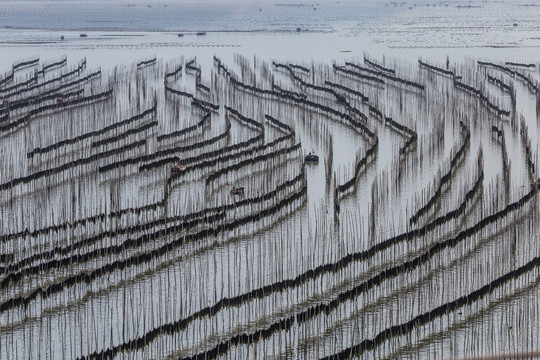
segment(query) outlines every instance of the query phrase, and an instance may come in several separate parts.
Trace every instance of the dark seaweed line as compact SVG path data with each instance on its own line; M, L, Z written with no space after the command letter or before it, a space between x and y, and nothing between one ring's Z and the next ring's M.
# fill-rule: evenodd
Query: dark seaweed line
M417 133L413 130L393 120L392 118L384 116L380 110L373 106L369 104L369 113L385 123L385 124L389 123L392 129L401 133L406 133L410 137L399 150L399 154L401 155L407 152L407 150L412 144L416 142L417 138Z
M338 102L344 105L348 110L353 112L364 120L367 120L367 116L349 104L343 95L338 93L332 89L308 83L297 76L294 73L287 65L280 64L272 63L278 68L284 68L288 70L291 77L305 87L332 94ZM293 97L289 99L299 103L307 104L324 111L329 112L340 117L345 120L346 120L354 127L363 131L364 134L371 138L374 138L374 133L363 124L355 120L348 115L326 106L303 98L297 98Z
M77 104L98 99L110 96L112 94L112 90L108 91L86 97L81 98L74 100L69 101L65 103L57 103L45 105L35 109L30 110L27 114L7 124L0 126L0 131L5 131L17 126L24 122L29 120L31 117L52 109L64 108L70 105Z
M152 65L155 64L157 59L155 58L145 61L142 61L138 63L137 64L137 68L141 68L148 65Z
M71 81L67 83L61 84L56 87L42 92L37 95L46 95L55 93L66 88L75 86L91 80L96 77L101 75L101 69L84 77ZM36 90L52 83L62 81L66 77L74 75L75 73L79 74L79 68L53 79L35 85L31 87L22 89L9 94L5 97L11 97L19 95L28 92Z
M2 79L0 79L0 87L2 87L7 83L12 82L14 78L14 73L12 70L11 74L7 75Z
M368 65L373 67L381 71L388 72L394 75L395 75L395 70L393 69L387 68L374 62L366 58L368 57L364 56L364 62Z
M196 88L202 90L206 92L210 92L210 88L202 83L198 81L196 83Z
M401 155L406 153L411 146L417 141L417 136L413 136L415 135L409 137L409 138L399 150L399 154Z
M328 93L332 95L336 98L337 102L342 104L350 111L354 113L358 116L365 121L367 121L367 116L358 109L350 105L350 104L342 94L337 93L334 89L316 85L307 82L302 79L296 75L292 69L286 65L278 64L274 62L273 64L278 68L283 68L288 70L290 75L293 79L298 82L303 86L311 89ZM346 119L354 126L363 130L366 135L373 138L371 131L365 132L367 128L360 123L356 124L352 118ZM306 96L302 98L296 100L298 101L308 101Z
M212 111L216 112L218 111L220 106L218 105L213 104L209 102L195 98L193 98L192 101L191 105L194 106L198 107L205 111Z
M225 105L225 109L234 116L240 121L246 123L246 124L254 126L260 130L264 130L264 125L261 123L253 119L247 117L243 115L236 110L231 107Z
M290 139L294 137L290 135L283 136L269 143L251 149L247 149L251 145L259 142L264 139L264 133L262 133L246 141L232 145L228 147L199 155L186 159L181 159L176 156L164 159L148 164L143 165L138 169L141 171L151 168L158 167L168 163L175 162L184 165L189 165L186 170L182 173L171 174L167 181L167 186L187 172L210 167L214 168L220 163L228 162L232 159L238 159L244 156L253 156L253 154L258 152L263 151ZM225 153L234 151L243 148L247 150L245 150L235 154L224 155ZM220 156L218 158L211 160L203 160L217 156ZM193 165L188 164L197 163Z
M345 62L345 65L353 68L360 71L366 72L370 74L378 76L382 76L387 75L380 71L374 70L367 68L361 66L350 62Z
M338 88L356 96L359 96L363 102L365 102L369 101L369 98L362 93L360 92L340 84L334 83L329 81L325 81L325 85L329 85L329 86Z
M404 125L401 124L397 122L390 117L385 116L384 119L386 124L388 124L388 123L394 128L401 132L403 132L409 135L410 136L417 138L417 133L413 130Z
M42 229L31 231L25 230L21 232L12 234L5 234L1 237L1 241L5 242L16 237L27 236L33 237L53 231L65 230L68 228L104 220L106 217L119 217L127 213L140 213L141 211L154 210L158 207L163 205L163 201L137 208L124 209L108 214L101 214L71 222L67 222ZM473 189L466 194L465 201L458 209L438 218L429 224L420 229L399 236L384 242L389 244L383 246L379 251L406 238L423 235L437 226L458 216L464 212L466 206L466 202L472 198L479 188L483 179L483 171L478 179ZM229 147L235 149L255 143L261 140L259 134L258 136L245 142L246 144L240 143ZM8 256L5 254L0 254L0 261L7 261ZM256 152L265 149L268 145L263 145L252 152ZM208 155L215 156L220 154L222 150L218 150ZM207 162L206 166L215 166L216 161ZM207 154L203 154L191 159L199 160ZM225 156L224 162L230 159L235 155ZM141 171L152 164L142 165L140 171ZM279 139L287 140L291 136L286 136ZM168 183L175 179L173 175L168 181Z
M283 68L288 70L289 74L293 80L297 81L303 86L311 89L328 93L332 95L336 98L337 102L343 104L348 110L353 112L365 121L367 120L367 116L358 109L351 106L344 96L338 93L333 89L322 86L315 85L307 82L302 79L296 75L292 69L286 65L280 64L273 62L273 65L277 68ZM369 137L373 137L371 131L367 132L365 131L366 127L362 124L356 125L350 116L347 120L357 127L361 128ZM306 98L298 98L292 97L295 101L303 102L307 102ZM320 106L327 108L327 107L321 104L317 104Z
M324 112L329 113L340 118L344 120L351 125L356 129L361 130L363 134L370 138L374 138L375 136L374 132L372 131L366 126L360 122L355 120L350 116L335 109L312 101L305 99L298 98L292 97L287 97L280 93L272 91L259 89L236 81L233 82L233 78L231 78L231 82L243 88L256 92L263 93L267 93L282 98L288 99L297 104L302 104L320 110ZM344 99L342 96L334 92L333 92L338 98L341 97L343 101ZM362 114L364 118L366 116ZM346 105L348 104L345 100Z
M179 146L158 151L152 154L127 159L109 164L99 167L99 172L104 172L116 169L122 167L152 160L175 153L180 153L194 150L202 148L209 145L214 144L225 138L229 135L231 126L230 123L228 123L224 132L213 137L190 145Z
M71 227L82 226L99 221L103 221L107 218L119 218L128 213L132 213L139 214L144 211L151 210L155 210L160 207L165 203L166 199L161 200L161 201L135 208L129 208L107 213L103 213L93 216L77 220L73 222L65 222L61 224L51 226L42 229L31 231L25 230L17 233L1 235L0 241L3 243L17 237L28 236L34 237L54 231L65 230ZM199 212L186 215L186 220L207 215L207 211L218 211L216 209L206 209ZM0 261L6 261L14 256L7 254L0 254ZM172 176L168 179L168 183L170 183Z
M310 69L309 69L305 67L300 65L291 64L287 65L291 68L295 69L300 70L306 73L310 73Z
M36 65L39 63L40 59L39 56L38 58L31 60L20 62L16 64L13 64L12 69L12 71L15 71L32 65Z
M31 231L25 230L18 233L3 235L0 242L5 242L16 237L27 236L33 236L33 237L53 231L65 230L70 227L83 226L89 223L94 223L97 221L102 221L107 218L117 218L129 213L134 213L139 214L143 211L151 210L155 210L162 205L162 202L155 203L135 208L128 208L108 213L103 213L93 216L77 220L73 222L65 222L61 224L50 226L42 229Z
M225 353L232 345L245 344L253 344L262 338L257 334L264 334L265 338L280 330L288 330L295 320L299 323L307 321L319 314L324 312L328 313L344 301L357 297L359 293L364 292L377 285L381 284L385 280L394 277L419 265L426 262L437 253L447 247L456 245L461 241L478 231L489 223L491 217L487 217L482 220L476 225L463 231L455 237L436 244L430 248L427 252L412 260L385 270L373 277L351 289L338 294L336 298L327 304L322 303L309 308L306 310L290 316L279 321L266 328L250 334L240 334L220 343L211 349L194 355L190 357L185 357L181 360L186 360L203 359L208 360L213 359L219 355ZM512 211L520 203L519 207L532 198L537 190L531 190L531 192L517 202L510 205L501 212L503 212L512 207ZM469 299L474 295L478 293L478 290L462 298ZM280 328L280 324L290 324L285 328ZM535 261L540 264L540 259L535 257ZM503 278L508 277L511 272L503 276ZM441 309L448 309L444 304ZM488 285L484 288L490 289L490 285Z
M130 123L142 119L148 115L156 112L157 107L156 103L152 108L146 110L141 113L119 122L108 126L103 128L99 130L94 131L78 136L74 138L63 140L45 147L43 148L34 148L31 152L27 153L27 158L30 158L36 154L42 154L59 148L63 146L73 144L82 140L93 137L101 135L107 132L129 124Z
M218 63L218 70L223 70L228 77L230 81L234 86L260 94L275 96L282 99L287 99L298 104L303 104L325 112L328 112L345 120L353 127L362 131L367 137L374 138L375 134L361 122L355 120L347 114L338 111L334 109L309 100L293 97L289 97L277 91L260 89L254 86L248 85L236 80L221 62L218 58L214 57L214 61ZM339 100L344 101L346 106L348 103L343 99L345 98L331 89L309 84L304 82L307 85L318 90L323 89L324 91L332 93ZM282 68L285 65L281 65Z
M382 112L378 109L371 105L369 105L369 112L380 120L383 120L384 118Z
M516 279L520 276L529 272L540 265L540 257L534 257L531 261L520 267L507 273L478 289L453 301L444 304L428 312L418 315L408 322L393 326L384 330L372 339L367 339L358 344L343 350L341 352L322 358L323 360L348 359L361 353L364 351L373 349L392 337L401 336L413 330L418 327L426 324L437 318L477 301L486 295L492 293L498 288L510 281Z
M367 120L367 116L366 116L361 112L357 109L352 107L347 101L344 96L338 93L333 89L309 83L305 81L294 73L293 69L287 65L277 63L273 61L273 65L277 68L282 68L288 71L290 76L293 80L298 82L304 87L319 91L325 92L330 94L334 96L338 102L344 105L349 110L354 112L364 120ZM292 98L298 101L307 101L307 97L297 97L293 96Z
M73 105L77 105L92 101L99 100L112 96L112 89L107 91L93 95L68 101L64 103L59 103L42 106L38 108L31 110L25 115L7 124L0 126L0 132L5 132L17 127L31 119L31 117L52 109L56 110L59 109L66 108Z
M437 67L421 61L422 60L418 60L418 62L420 66L437 73L450 76L454 79L455 75L453 71L442 69L444 68Z
M211 118L211 113L206 113L201 120L197 123L193 125L177 131L170 133L158 136L156 141L162 141L170 138L182 136L187 134L193 132L199 128L203 127Z
M325 312L327 313L334 309L342 302L356 297L360 293L380 284L385 280L396 276L404 272L415 268L425 263L435 255L446 248L453 247L483 229L483 228L519 208L533 198L536 193L536 189L533 189L518 201L509 205L504 209L496 213L481 220L473 226L462 231L454 237L434 244L426 252L411 260L384 270L378 274L362 283L348 290L337 295L335 299L328 303L323 303L316 305L305 311L296 315L297 321L301 322L306 321L319 314Z
M297 143L297 144L290 147L276 150L267 154L263 154L252 158L241 161L237 163L221 169L209 175L206 180L207 185L211 182L217 178L227 173L241 168L250 165L252 165L258 162L263 162L271 158L277 157L285 154L289 154L297 150L301 147L301 143Z
M505 65L516 66L520 67L531 68L535 69L536 67L537 66L533 63L526 64L524 63L509 62L505 62Z
M256 197L243 199L237 202L206 209L198 212L173 217L163 218L145 223L100 233L88 238L83 239L63 248L59 246L46 252L35 254L16 263L0 268L0 273L7 273L6 277L0 282L0 288L5 288L12 282L19 280L24 277L75 263L82 263L96 258L101 255L119 254L124 250L140 246L152 239L192 228L200 224L209 224L224 219L226 211L252 204L264 202L274 198L281 191L293 186L304 178L304 167L295 178L288 180L277 186L274 190ZM148 232L136 239L128 239L121 244L103 248L95 249L86 254L69 254L82 247L91 245L107 237L133 233L143 230L148 231L152 228L169 224L166 228L157 230L152 233ZM25 267L38 259L46 259L66 255L70 255L70 257L48 261L32 267Z
M379 78L372 76L365 75L355 71L349 70L344 67L338 66L334 63L333 68L336 72L341 72L361 79L370 81L383 85L385 84L385 81Z
M142 146L146 144L146 139L144 139L121 147L94 154L88 157L75 160L64 164L54 168L51 168L39 171L30 175L14 179L4 184L0 185L0 190L5 190L17 185L22 184L45 177L62 172L70 168L96 161L106 157L108 157Z
M67 57L63 57L65 58L59 61L44 65L43 64L42 70L39 71L39 73L43 74L49 70L54 68L63 66L67 64Z
M536 173L535 169L535 165L533 159L533 154L530 139L528 136L528 128L522 119L520 130L520 134L525 144L525 150L527 166L530 179L534 182L536 182L536 178L534 174ZM535 187L534 183L532 186Z
M277 63L273 61L272 63L274 67L278 68L276 69L282 68L288 71L290 77L294 80L298 82L302 85L306 87L325 92L333 94L335 94L333 90L323 87L319 86L309 83L305 82L303 79L296 75L293 69L287 65L283 64Z
M23 93L32 91L56 82L60 82L66 78L80 73L86 66L86 62L84 60L78 67L71 71L61 75L55 78L50 79L50 80L39 83L31 87L26 88L16 91L5 96L7 98L22 94ZM97 74L101 74L101 70L96 72L92 73L87 76L83 78L78 79L73 82L68 86L73 86L75 82L75 84L85 80L84 79L95 76ZM14 89L18 87L17 84L11 88L0 89L0 93L6 92ZM43 95L48 93L42 93Z
M35 105L40 104L47 101L54 100L61 98L77 97L82 95L84 93L84 89L80 89L71 92L65 93L58 93L37 97L29 99L23 99L15 101L9 103L9 111L11 111L27 107L30 105ZM0 114L7 112L7 108L3 107L5 108L0 108ZM8 120L8 118L6 115L5 120L3 117L0 123L2 123Z
M302 94L294 91L286 90L282 88L275 84L272 84L272 88L277 91L279 92L283 95L289 97L295 97L304 99L308 98L306 94Z
M176 77L182 70L182 65L179 65L174 71L166 74L166 79L168 79L170 77Z
M374 153L378 147L379 142L376 136L374 142L362 158L356 161L355 170L353 177L349 180L343 184L337 186L335 192L335 199L339 198L338 197L339 193L344 193L350 189L356 183L361 170L363 166L367 164L368 160Z
M269 121L273 124L278 127L285 132L290 135L294 135L295 133L294 129L290 126L267 114L265 114L265 119Z
M384 72L379 71L375 71L358 65L350 62L345 62L345 65L348 66L352 67L361 71L367 72L375 75L383 77L387 79L413 87L417 88L421 90L424 90L424 85L408 80L399 78L393 75L390 75Z
M538 92L538 88L536 84L528 77L524 75L524 74L504 66L493 63L487 62L478 61L478 65L488 67L494 68L501 71L518 78L525 82L529 88L530 89L534 90L534 92Z
M200 169L216 165L219 161L223 162L250 153L256 150L247 150L244 152L223 156L218 159L205 161L206 159L210 159L217 156L226 154L243 148L247 148L253 144L262 141L264 138L264 134L262 133L248 140L227 147L197 155L190 158L182 159L178 156L174 156L162 159L139 166L139 172L145 171L165 165L176 161L182 165L189 165L185 171L192 171L196 169ZM171 175L171 177L179 176L183 175L180 173ZM203 161L203 163L192 165L191 164L195 163Z
M244 156L253 156L253 154L264 151L290 139L292 140L295 138L291 135L286 135L260 146L242 151L237 153L219 157L212 160L207 160L188 167L186 171L191 171L211 167L215 167L220 163L228 162L233 159L238 159ZM265 135L261 133L255 137L245 142L232 145L230 147L238 148L240 144L242 149L250 145L262 141ZM190 161L200 161L198 156L187 159L175 159L181 164L186 164ZM220 155L220 149L211 153L201 154L204 155L215 155ZM171 182L175 179L175 176L181 176L181 174L176 174L170 178Z
M207 314L199 312L191 316L174 323L168 324L145 334L144 338L140 337L129 342L110 348L81 357L80 360L93 359L109 359L114 357L118 353L128 350L141 349L148 343L152 341L161 335L173 333L184 329L194 320ZM191 359L212 359L228 351L231 346L242 344L247 344L251 341L263 339L268 337L277 330L288 330L292 325L295 319L286 319L276 323L267 329L259 331L253 334L242 333L232 338L227 342L223 342L209 351L192 357L183 358L184 360Z
M409 232L388 240L381 244L375 245L372 249L359 253L349 255L334 264L325 264L301 274L294 279L285 280L256 289L244 294L231 298L223 298L213 305L200 310L186 318L175 322L162 325L150 331L138 338L121 344L103 351L88 356L87 359L93 359L110 358L119 352L129 350L139 349L156 338L158 336L164 334L170 334L186 328L189 323L198 318L215 314L224 308L237 306L254 298L261 298L274 292L281 291L304 283L310 279L330 271L334 272L354 261L364 259L374 255L375 251L381 251L389 247L393 243L400 242L413 237L423 235L437 226L463 213L467 203L480 188L483 178L483 172L482 172L473 188L468 192L462 205L457 209L440 218L421 229ZM294 317L290 317L287 321L294 321Z
M494 68L501 71L513 76L517 75L516 74L516 72L514 70L504 66L497 64L489 62L485 62L478 60L477 63L481 66Z
M189 70L193 71L197 74L199 74L201 71L201 69L193 64L195 63L193 62L190 62L186 63L186 71Z
M77 249L84 246L88 246L104 238L119 235L133 233L143 230L147 230L160 226L175 223L169 226L175 232L181 230L186 230L194 227L201 223L211 223L218 220L223 219L226 211L239 207L266 201L271 199L278 194L278 192L294 185L304 178L304 167L301 171L295 178L286 181L276 187L276 189L254 198L246 198L231 204L222 205L212 208L207 208L195 213L164 218L137 225L127 227L103 232L76 242L64 248L58 246L46 252L35 254L16 263L5 267L0 267L0 272L9 273L1 282L1 288L5 288L9 284L10 280L17 280L26 275L32 274L52 268L62 263L49 262L49 265L42 263L33 270L29 270L20 271L23 268L36 260L56 257L57 255L64 256ZM157 231L151 234L146 234L141 237L149 236L153 238L168 234ZM141 245L140 240L136 240L136 245L127 242L122 245L124 248ZM108 254L115 250L111 247L104 251ZM13 274L16 270L21 272L21 275ZM175 224L180 220L181 224Z
M503 91L513 94L513 90L511 86L507 84L506 84L501 80L492 76L488 75L488 81L493 83L500 87Z
M0 273L9 273L19 270L33 262L40 259L54 258L56 254L64 255L83 246L88 246L103 238L122 234L131 233L172 222L176 222L180 221L187 224L191 221L202 218L210 219L209 213L215 212L219 212L222 208L214 208L212 209L205 209L201 211L184 215L172 217L162 218L142 224L130 226L102 232L93 236L74 242L65 248L58 246L50 250L30 256L17 262L4 267L0 267ZM30 235L35 236L39 233L62 229L64 230L71 226L84 225L90 222L102 221L108 217L118 217L129 211L123 209L122 214L106 214L104 213L91 218L83 219L73 223L66 223L56 226L52 229L48 228L36 231ZM14 254L2 254L2 256L12 259ZM132 213L143 208L129 209ZM163 201L155 205L162 206ZM11 273L7 275L12 277ZM2 279L2 288L4 288Z
M458 81L454 81L455 86L459 88L469 92L479 97L482 102L490 109L496 112L499 116L502 115L508 116L510 115L510 111L508 110L504 110L500 109L497 105L493 104L481 91L473 87Z
M91 143L91 147L93 148L112 143L118 141L127 137L131 135L139 133L156 126L158 125L158 121L154 121L143 125L137 128L131 129L130 129L119 135L104 139Z
M443 175L439 181L439 184L435 192L428 202L413 215L410 220L410 224L414 224L440 199L442 193L442 189L446 183L450 181L452 173L460 158L464 153L466 149L470 142L470 132L468 128L460 121L460 125L465 135L463 143L459 149L456 153L452 158L448 172L444 175Z
M187 63L186 64L186 72L187 74L188 70L194 71L196 76L195 83L196 88L208 92L210 92L210 88L202 83L201 80L201 74L202 76L201 68L194 65L195 61L193 60Z
M282 291L302 284L324 273L338 271L354 261L364 260L372 256L376 253L405 240L424 235L429 231L442 224L462 214L465 210L468 201L472 199L481 186L483 179L483 172L481 172L479 177L473 188L465 195L465 200L459 208L437 219L431 223L420 229L411 231L386 240L382 243L375 245L371 249L353 254L350 254L334 263L321 265L314 269L299 275L293 279L288 279L259 288L232 298L223 298L213 305L202 309L186 318L175 322L162 325L146 333L140 337L100 352L96 352L85 358L89 359L111 358L116 354L121 351L140 349L159 336L163 334L170 334L186 328L195 319L215 314L226 307L234 307L239 305L254 298L261 298L272 293ZM286 320L288 321L294 321L294 316Z
M31 232L27 229L20 232L2 235L0 241L4 243L12 239L19 237L24 237L28 236L33 237L55 231L65 230L72 227L83 226L87 225L89 223L95 223L98 221L102 221L109 217L112 218L118 218L128 213L134 213L139 214L143 211L151 210L155 210L162 205L162 201L159 202L135 208L129 208L109 213L103 213L93 216L84 218L71 222L66 222L59 224L36 230ZM13 257L5 254L0 254L0 261L6 261Z
M3 93L11 91L21 87L25 87L33 83L37 83L38 79L38 77L37 75L23 82L18 83L10 87L2 89L0 89L0 93Z
M208 360L213 359L227 352L231 347L245 344L249 344L260 341L261 339L265 339L271 336L275 331L285 331L290 329L294 322L294 318L286 318L273 324L269 327L249 334L245 333L239 334L217 345L210 350L188 357L179 358L179 360Z
M404 133L410 136L403 145L399 149L399 154L400 156L406 153L411 146L416 142L418 137L415 131L395 121L389 117L383 116L382 112L376 108L370 105L369 108L370 113L378 118L379 120L384 121L385 124L389 124L390 128L399 133L403 135Z
M58 283L52 284L44 288L38 288L28 295L10 299L0 305L0 313L12 308L23 305L27 306L29 302L41 295L43 300L53 294L61 291L66 287L82 282L89 283L98 277L115 270L122 270L128 266L141 264L152 260L152 258L160 256L188 242L204 239L209 236L214 236L219 233L231 230L235 228L261 219L274 214L295 201L303 197L307 191L307 187L304 181L302 188L288 197L282 200L277 204L271 207L249 216L224 224L217 225L216 227L203 230L197 233L186 235L164 245L147 253L135 255L123 260L117 260L102 267L94 270L90 273L85 273L74 275Z
M59 225L49 227L45 229L35 231L31 233L27 231L14 234L5 235L0 239L4 242L15 237L25 236L29 235L34 236L52 231L63 229L80 224L86 224L87 221L94 222L99 219L103 219L106 215L102 214L89 218L80 220L73 223L66 223ZM200 160L209 155L214 156L222 154L227 150L230 151L245 147L262 140L263 134L242 143L236 144L224 149L217 150L210 154L209 153L200 155L190 159L183 160L183 163L188 163L192 161ZM161 206L166 200L166 198L160 202L149 206L144 206L140 208L128 209L118 212L118 214L112 214L112 216L120 216L127 212L138 212L149 209L154 209L158 206ZM280 142L287 137L283 137L278 139L275 141L257 149L254 151L263 150ZM151 163L140 167L140 171L149 168L162 165L162 164ZM6 254L2 254L0 257L0 261L6 261L6 259L11 258ZM205 166L210 166L210 164L204 163L189 169L197 168L201 168ZM226 161L234 157L230 156L218 160ZM174 176L168 179L168 185L173 180ZM175 156L174 161L179 160ZM211 163L214 164L218 162L216 161ZM151 111L151 109L146 111Z
M364 121L367 121L368 117L357 108L352 106L347 100L345 96L337 92L333 89L319 86L312 85L304 82L304 85L309 85L309 87L319 90L323 89L327 92L331 93L335 97L337 102L343 104L350 113L353 113L359 117ZM373 138L374 134L371 130L367 131L365 129L369 129L361 123L359 123L352 119L350 116L346 115L345 118L351 125L362 130L367 137Z
M97 359L110 358L116 354L123 351L135 349L139 349L159 336L166 333L173 333L183 329L196 319L205 316L213 314L225 306L233 306L231 301L235 301L239 298L234 298L230 299L222 299L216 305L204 308L184 319L170 323L162 325L148 332L141 337L123 343L112 348L110 348L81 357L80 359ZM305 194L307 190L305 183L302 189L281 201L275 206L268 210L261 211L257 214L240 219L228 224L218 226L217 230L209 231L205 231L205 235L213 235L220 231L228 230L261 219L262 217L274 214L295 201L301 199ZM181 244L190 240L186 238L184 240L181 238L175 241ZM240 304L245 300L237 302ZM192 236L191 239L197 239Z
M219 110L220 106L200 99L195 98L192 94L178 90L172 88L166 85L165 84L165 88L166 92L170 92L174 94L186 97L191 99L194 103L203 107L206 107L216 111Z
M72 247L71 245L64 248L58 247L44 253L35 254L16 263L3 268L7 275L0 281L0 288L4 289L10 285L26 277L46 272L52 269L56 270L69 265L77 264L81 264L101 257L120 254L126 250L142 246L150 241L172 233L193 228L200 224L209 223L223 219L226 213L223 212L212 215L203 215L205 217L183 220L181 215L176 218L169 218L166 220L175 224L153 232L149 232L150 229L168 223L165 219L158 220L147 223L106 232L75 242ZM118 236L118 235L141 231L142 230L149 231L134 239L130 238L120 244L107 247L101 247L82 254L78 253L73 253L73 251L84 246L89 246L107 237ZM41 259L45 260L52 257L61 257L46 261L33 266L27 266L37 260ZM180 219L180 224L175 223Z
M385 124L390 124L391 128L401 133L405 133L410 136L401 148L400 146L399 153L400 155L405 154L412 145L416 142L418 138L417 133L413 130L393 120L392 118L384 116ZM377 110L381 115L383 114L378 110Z

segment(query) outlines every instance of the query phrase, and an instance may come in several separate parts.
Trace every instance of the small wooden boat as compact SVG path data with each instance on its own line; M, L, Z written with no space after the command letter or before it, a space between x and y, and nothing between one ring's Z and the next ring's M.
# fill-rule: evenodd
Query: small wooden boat
M232 196L238 195L240 196L244 196L244 187L233 187L230 192Z
M313 152L315 151L311 151L308 155L305 156L305 162L316 163L319 161L319 156L318 156Z
M186 166L177 164L176 164L171 167L171 172L174 173L181 173L185 171L187 169Z

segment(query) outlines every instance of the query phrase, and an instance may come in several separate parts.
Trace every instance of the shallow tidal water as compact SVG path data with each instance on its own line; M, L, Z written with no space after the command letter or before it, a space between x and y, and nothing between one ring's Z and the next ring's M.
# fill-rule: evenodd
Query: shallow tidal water
M4 89L37 76L40 83L60 76L86 60L86 66L80 77L101 69L100 77L68 89L82 89L85 96L113 89L111 98L34 116L20 126L0 132L1 185L93 156L93 160L0 190L0 254L4 256L1 264L0 359L97 357L110 350L115 358L182 358L210 356L221 343L219 358L349 358L459 358L497 353L528 352L538 350L538 195L525 199L538 175L539 127L536 92L519 79L477 62L535 64L534 68L510 67L537 83L540 30L534 21L540 8L511 1L496 3L474 2L469 9L456 2L406 4L327 2L299 5L258 3L226 4L119 2L32 2L4 2L0 15L0 81L5 80L17 63L39 58L39 64L15 71L13 83L0 82L0 96L13 93ZM293 137L282 143L190 171L174 180L170 163L145 170L139 167L174 155L183 160L245 142L261 132L224 108L227 106L262 125L266 146L288 132L264 119L268 114L294 129ZM358 173L351 190L337 196L336 188L353 177L355 166L375 141L339 116L283 97L265 96L235 86L218 66L214 56L241 82L271 91L273 84L358 120L377 135L378 147ZM395 70L395 76L424 85L423 91L384 78L384 84L335 71L333 65L356 71L348 62L376 71L366 59ZM126 125L29 158L28 152L103 129L155 106L156 112ZM292 72L304 82L330 88L327 81L364 93L367 101L341 88L347 107L330 94L302 84L272 62L305 66ZM374 114L370 106L417 134L417 139L405 154L399 153L411 134L398 130ZM478 97L456 86L457 81L481 90L497 108L511 111L509 116L494 113ZM242 200L229 192L235 186L244 186L246 200L277 190L271 197L246 205L232 206ZM217 111L194 106L190 99L165 90L165 85L220 106ZM433 198L446 172L451 176L426 214L412 222L413 215ZM208 112L211 120L190 133L163 140L159 137L196 125ZM204 212L218 217L189 225L178 218ZM512 95L487 80L489 74L512 86ZM304 164L304 155L313 150L320 156L319 164ZM39 75L40 68L66 57L65 64ZM11 111L7 124L28 113L31 107ZM447 76L419 65L418 59L454 74ZM214 173L245 160L248 164L212 178ZM209 144L159 155L175 147L195 145L208 140ZM155 157L124 166L121 161L144 156ZM464 205L464 211L448 220L438 220ZM256 219L220 228L257 213ZM182 65L180 75L167 78L166 74ZM494 134L493 127L504 130L504 142ZM429 312L430 319L405 326ZM527 140L534 167L527 165ZM267 154L269 159L251 163L256 156ZM191 59L201 75L187 68ZM300 181L279 187L302 174ZM156 58L148 67L136 64ZM26 94L9 97L14 101L26 98ZM121 164L108 171L102 168L115 163ZM367 116L364 121L350 107ZM139 141L145 144L121 150ZM425 233L410 233L426 227ZM10 304L22 298L25 304Z

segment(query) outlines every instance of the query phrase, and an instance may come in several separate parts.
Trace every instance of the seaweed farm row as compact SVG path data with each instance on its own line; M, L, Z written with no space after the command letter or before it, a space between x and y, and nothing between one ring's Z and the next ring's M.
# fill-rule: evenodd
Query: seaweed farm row
M527 353L540 349L539 307L540 265L538 194L538 116L538 65L518 61L492 62L477 58L443 65L426 58L413 63L397 58L377 58L368 54L340 63L251 58L236 54L226 57L134 58L130 66L95 68L84 59L21 59L0 74L0 210L0 359L38 358L47 359L161 358L190 359L294 358L303 359L456 358L494 354Z

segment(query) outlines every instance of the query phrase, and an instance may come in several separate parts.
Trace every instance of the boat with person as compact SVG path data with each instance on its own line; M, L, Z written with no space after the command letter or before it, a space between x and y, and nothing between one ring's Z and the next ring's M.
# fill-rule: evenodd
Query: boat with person
M240 196L244 196L244 187L233 187L230 192L232 196L238 195Z
M186 166L178 164L176 164L171 167L171 172L174 173L181 173L185 171L187 169Z
M314 163L318 163L319 159L319 156L315 154L314 150L312 150L309 154L305 156L305 162Z

